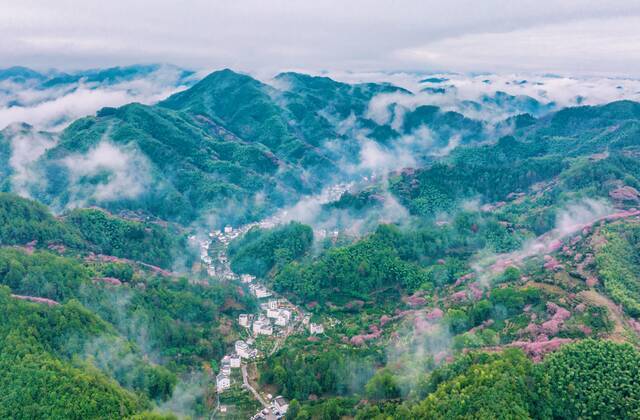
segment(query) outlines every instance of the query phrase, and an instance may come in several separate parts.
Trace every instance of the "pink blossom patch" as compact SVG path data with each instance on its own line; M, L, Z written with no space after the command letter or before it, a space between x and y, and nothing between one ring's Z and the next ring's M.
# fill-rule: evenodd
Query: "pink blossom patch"
M60 304L56 301L51 299L31 296L11 294L11 297L16 298L14 299L29 301L31 302L45 304L51 306L59 305Z
M541 361L545 354L557 350L561 346L572 341L571 339L563 338L554 338L550 340L531 342L517 341L510 344L511 346L520 348L536 362Z

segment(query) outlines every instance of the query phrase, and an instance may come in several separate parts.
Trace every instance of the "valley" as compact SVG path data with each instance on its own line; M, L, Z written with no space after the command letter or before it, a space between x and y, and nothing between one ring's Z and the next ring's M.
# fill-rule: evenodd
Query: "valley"
M415 77L419 92L385 82L344 83L325 77L286 72L267 82L230 70L217 70L157 103L105 107L54 132L20 124L0 131L0 300L2 307L0 370L8 379L1 384L0 417L39 418L53 412L58 418L388 419L441 418L586 418L596 411L604 417L632 418L640 406L637 378L640 325L640 163L640 104L629 100L565 107L524 95L489 90L471 101L454 96L459 88L434 78ZM618 384L629 391L625 404L610 403L620 398ZM447 93L449 102L432 98Z

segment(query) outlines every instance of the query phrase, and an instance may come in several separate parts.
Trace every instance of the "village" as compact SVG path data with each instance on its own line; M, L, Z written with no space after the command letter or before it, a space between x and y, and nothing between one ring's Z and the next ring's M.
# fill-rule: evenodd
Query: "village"
M216 389L218 397L233 386L235 381L239 381L239 375L232 372L239 370L242 378L242 387L251 393L263 408L252 417L253 420L279 419L284 417L288 408L288 401L283 397L260 392L251 385L247 369L248 365L267 354L273 354L283 345L287 337L294 333L307 333L311 335L324 334L324 325L311 322L311 315L261 284L255 276L248 274L237 274L232 271L227 254L227 248L230 242L256 227L264 229L275 227L287 216L283 213L260 222L252 223L235 229L231 226L211 232L208 239L200 241L200 259L206 267L209 276L229 281L236 281L248 288L249 292L259 301L258 313L245 313L239 314L237 321L243 332L244 339L240 339L235 342L232 351L224 356L219 362L219 372L216 376ZM227 412L226 405L218 403L211 417ZM321 235L325 232L317 232Z

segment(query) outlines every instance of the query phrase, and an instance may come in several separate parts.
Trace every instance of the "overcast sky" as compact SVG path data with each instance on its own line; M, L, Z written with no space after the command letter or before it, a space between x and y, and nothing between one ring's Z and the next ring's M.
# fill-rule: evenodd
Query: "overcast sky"
M396 0L293 0L287 1L265 0L98 0L0 0L0 67L23 65L39 68L75 69L139 63L162 62L198 69L232 68L253 73L268 73L288 69L319 71L360 71L383 70L487 72L534 72L580 75L640 76L640 0Z

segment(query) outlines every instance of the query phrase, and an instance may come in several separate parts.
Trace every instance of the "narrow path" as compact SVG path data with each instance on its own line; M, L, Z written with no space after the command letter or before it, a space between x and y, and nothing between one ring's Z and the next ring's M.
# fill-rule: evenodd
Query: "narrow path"
M211 414L210 419L211 420L212 420L217 416L215 416L218 411L220 407L220 401L219 396L220 395L216 394L216 405Z
M248 379L247 366L246 364L242 364L241 368L243 380L243 386L251 392L254 396L263 406L264 407L268 409L269 405L262 397L251 385Z
M610 336L612 340L619 342L627 341L626 334L627 330L626 326L627 326L623 313L619 306L615 304L612 300L596 291L592 289L591 290L583 291L577 294L586 301L595 305L607 308L610 318L614 323L614 329Z

